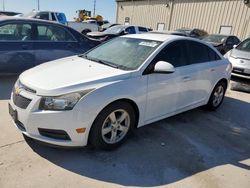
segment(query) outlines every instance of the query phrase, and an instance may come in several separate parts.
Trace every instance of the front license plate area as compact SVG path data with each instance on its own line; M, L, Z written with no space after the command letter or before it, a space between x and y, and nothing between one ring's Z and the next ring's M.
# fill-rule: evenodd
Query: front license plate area
M15 122L19 121L18 120L18 114L16 110L14 110L10 104L8 104L9 108L9 113L10 115L14 121Z
M240 68L234 68L233 71L236 72L240 73L244 73L244 69Z

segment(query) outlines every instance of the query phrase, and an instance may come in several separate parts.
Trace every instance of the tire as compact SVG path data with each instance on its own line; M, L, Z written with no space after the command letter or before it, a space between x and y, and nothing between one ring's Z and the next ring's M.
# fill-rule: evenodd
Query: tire
M135 112L133 108L129 103L121 101L119 101L111 104L104 108L99 114L96 118L92 126L89 137L89 141L90 143L94 148L106 150L112 150L118 147L125 142L131 132L135 126L136 119L135 114ZM118 119L122 118L122 120Z
M225 94L227 88L225 82L221 81L217 83L213 90L211 94L208 102L206 106L207 109L213 111L215 110L222 104Z

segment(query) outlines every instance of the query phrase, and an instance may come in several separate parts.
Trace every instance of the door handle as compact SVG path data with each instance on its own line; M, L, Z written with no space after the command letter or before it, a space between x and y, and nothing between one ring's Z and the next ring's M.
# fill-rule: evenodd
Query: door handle
M211 71L209 72L215 72L217 70L213 68L209 70Z
M186 76L181 79L184 81L184 82L192 80L191 79L191 77L190 76Z

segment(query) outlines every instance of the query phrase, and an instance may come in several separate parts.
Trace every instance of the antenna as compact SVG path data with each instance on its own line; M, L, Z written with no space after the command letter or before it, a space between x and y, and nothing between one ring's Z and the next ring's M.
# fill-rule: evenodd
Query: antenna
M95 18L96 8L96 0L94 0L94 6L93 15Z

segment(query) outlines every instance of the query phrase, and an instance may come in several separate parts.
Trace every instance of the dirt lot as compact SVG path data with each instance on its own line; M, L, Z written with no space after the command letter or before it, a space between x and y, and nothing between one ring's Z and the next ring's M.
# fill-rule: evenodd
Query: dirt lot
M7 111L7 105L11 89L16 78L14 77L0 78L0 124L1 128L0 141L0 188L23 187L100 187L120 187L124 186L141 187L161 186L164 187L183 187L187 188L202 187L214 188L218 187L246 188L250 188L250 94L228 90L224 103L216 112L209 112L202 109L196 109L152 124L139 129L131 137L125 145L115 151L108 152L92 150L87 148L79 149L60 149L50 148L46 146L40 145L33 141L26 142L19 131L12 124Z

